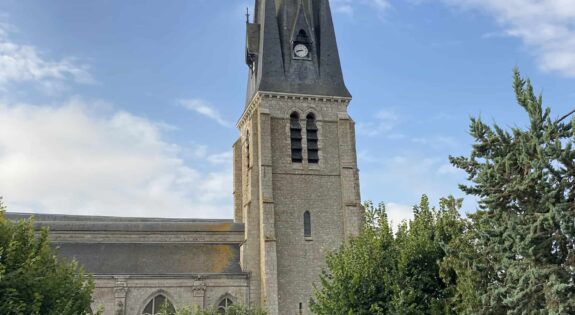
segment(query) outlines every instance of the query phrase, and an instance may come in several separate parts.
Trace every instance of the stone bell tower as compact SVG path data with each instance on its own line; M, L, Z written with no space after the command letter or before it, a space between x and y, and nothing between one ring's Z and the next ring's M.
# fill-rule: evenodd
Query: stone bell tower
M234 145L234 196L235 220L245 224L245 240L241 247L241 262L243 270L250 273L250 304L267 309L268 314L311 314L308 306L314 284L325 265L325 255L359 232L363 214L360 198L355 142L354 123L346 111L352 97L344 84L331 14L328 0L256 0L253 22L247 21L246 62L249 68L247 99L245 109L237 125L242 136Z

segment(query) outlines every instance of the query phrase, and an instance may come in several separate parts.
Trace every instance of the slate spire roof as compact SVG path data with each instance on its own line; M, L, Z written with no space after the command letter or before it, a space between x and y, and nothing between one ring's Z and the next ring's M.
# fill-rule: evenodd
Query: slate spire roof
M344 83L329 2L328 0L256 0L253 22L247 22L246 51L246 62L250 68L248 84L247 104L257 91L276 92L299 94L351 97ZM294 58L293 47L299 41L304 41L310 52L308 58Z

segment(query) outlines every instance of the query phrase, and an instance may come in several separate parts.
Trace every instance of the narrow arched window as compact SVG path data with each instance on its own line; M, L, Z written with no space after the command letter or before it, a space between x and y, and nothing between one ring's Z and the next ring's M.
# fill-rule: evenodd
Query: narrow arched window
M250 166L250 134L249 130L247 130L246 135L245 145L246 147L246 167L249 168Z
M297 163L301 163L303 159L302 154L302 140L301 127L299 119L299 115L297 112L293 112L290 116L290 127L291 149L291 154L292 162Z
M311 113L306 116L306 127L307 143L308 163L315 164L319 163L319 158L318 135L318 129L316 123L315 114Z
M305 211L304 214L304 237L310 237L312 236L311 231L311 215L309 211Z
M297 34L295 42L298 43L309 43L309 39L307 33L306 34L305 30L302 29L300 30L299 30L298 34Z
M220 314L225 315L230 306L234 305L232 300L228 298L223 298L218 305L217 311L219 315Z
M164 310L167 312L164 314L175 315L176 313L175 308L171 302L164 295L160 294L149 301L144 310L142 314L145 315L154 315L159 313L160 311Z

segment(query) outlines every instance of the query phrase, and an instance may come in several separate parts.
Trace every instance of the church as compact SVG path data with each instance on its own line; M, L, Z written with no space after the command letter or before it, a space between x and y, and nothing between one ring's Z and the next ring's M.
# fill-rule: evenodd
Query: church
M168 303L171 308L196 307L203 309L216 309L224 315L227 307L237 304L249 305L266 310L269 315L311 314L309 304L314 284L325 265L325 255L359 232L363 217L360 194L355 142L355 126L347 111L352 97L344 84L330 7L328 0L256 0L254 16L246 21L246 49L245 60L248 67L247 95L244 110L237 123L239 138L233 145L233 219L216 220L108 217L60 215L35 215L37 225L49 227L51 240L61 258L78 260L95 278L92 312L102 307L106 315L132 315L155 314L163 303ZM28 214L10 214L12 219L25 218Z

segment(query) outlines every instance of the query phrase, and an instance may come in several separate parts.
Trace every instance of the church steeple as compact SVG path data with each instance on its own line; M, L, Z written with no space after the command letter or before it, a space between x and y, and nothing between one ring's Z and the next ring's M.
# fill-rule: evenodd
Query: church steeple
M254 22L247 24L247 33L246 62L250 68L247 98L248 104L257 91L312 95L351 97L344 83L331 13L328 0L256 0Z
M359 233L363 220L356 155L354 122L347 112L351 97L344 83L328 0L256 0L254 20L247 22L246 60L250 70L247 106L237 124L241 137L234 145L234 212L236 222L245 224L245 237L241 249L242 270L249 273L250 303L265 309L269 315L312 315L309 305L314 285L325 266L325 256Z

